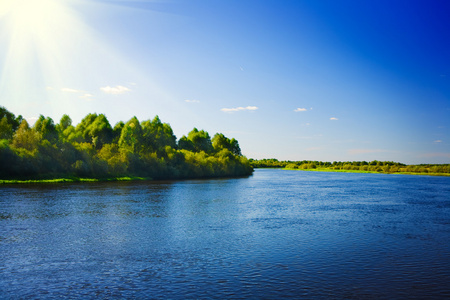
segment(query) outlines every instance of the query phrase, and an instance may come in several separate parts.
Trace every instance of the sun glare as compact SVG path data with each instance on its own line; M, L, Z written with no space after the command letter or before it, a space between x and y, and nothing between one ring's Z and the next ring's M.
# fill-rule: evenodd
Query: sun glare
M0 0L0 35L2 47L0 51L2 62L0 86L3 97L20 99L20 94L26 95L39 87L49 85L57 80L61 80L74 51L77 37L83 36L83 28L69 4L74 0Z
M45 36L55 29L53 26L58 24L54 24L54 20L59 18L59 15L62 11L64 7L63 4L66 1L50 0L13 0L0 3L0 16L6 18L7 26L10 30L16 34L21 34L23 38L32 37Z
M69 28L71 20L70 11L66 5L68 1L60 0L11 0L0 2L0 21L2 25L1 31L2 35L2 43L7 50L6 57L6 66L16 64L20 61L25 62L33 55L37 55L42 58L43 53L54 55L55 46L61 42L61 33Z
M134 82L138 77L149 92L162 99L171 98L155 84L152 77L146 73L129 60L127 54L118 51L116 35L106 31L97 31L97 17L116 15L124 10L124 7L102 1L90 0L0 0L0 104L13 111L34 111L43 106L47 109L39 112L49 114L78 113L94 110L101 105L101 96L113 94L127 94L123 92L131 90L124 86L129 82ZM100 88L107 86L120 86L121 91L106 91ZM142 11L124 6L130 11L148 15L149 11ZM84 95L68 92L75 89ZM178 106L173 102L173 107ZM91 100L88 104L86 99Z

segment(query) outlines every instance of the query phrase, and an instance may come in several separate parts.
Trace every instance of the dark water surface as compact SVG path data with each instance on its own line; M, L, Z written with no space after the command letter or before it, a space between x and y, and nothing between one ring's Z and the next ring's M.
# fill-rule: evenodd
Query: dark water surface
M250 178L164 182L128 182L0 186L0 299L81 298L85 299L146 298L170 299L237 298L279 299L284 298L317 299L401 299L406 298L431 299L450 298L450 177L308 172L258 169Z

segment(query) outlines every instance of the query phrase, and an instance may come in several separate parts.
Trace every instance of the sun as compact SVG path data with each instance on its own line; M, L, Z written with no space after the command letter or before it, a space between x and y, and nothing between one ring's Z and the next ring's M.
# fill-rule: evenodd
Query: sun
M19 42L23 45L28 44L29 47L31 43L38 44L48 42L50 39L55 38L57 33L67 25L66 17L70 14L68 7L69 0L8 0L4 1L0 1L0 17L6 31L9 35L12 42Z
M37 36L45 34L45 31L51 30L50 25L54 25L52 20L58 16L61 11L62 7L60 3L65 1L51 0L9 0L0 2L0 17L6 18L6 23L10 30L18 34Z
M0 70L2 75L0 79L0 87L2 91L8 90L17 95L34 83L45 81L57 76L57 64L61 60L68 45L64 37L75 29L76 17L69 4L74 0L0 0L0 42L2 46L0 50Z

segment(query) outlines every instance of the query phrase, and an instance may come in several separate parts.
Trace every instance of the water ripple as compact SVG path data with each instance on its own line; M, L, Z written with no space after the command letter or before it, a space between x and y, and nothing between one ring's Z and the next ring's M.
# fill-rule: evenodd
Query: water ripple
M170 182L143 182L21 186L1 187L0 197L0 297L7 299L116 299L285 299L444 299L450 297L450 219L449 178L417 176L394 176L374 174L349 174L302 172L278 170L257 170L254 176L243 179L223 179Z

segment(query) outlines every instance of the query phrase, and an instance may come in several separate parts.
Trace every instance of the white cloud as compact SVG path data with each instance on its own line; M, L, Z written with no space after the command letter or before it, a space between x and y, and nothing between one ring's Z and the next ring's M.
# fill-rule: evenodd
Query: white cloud
M367 154L370 153L379 153L388 152L387 150L379 149L349 149L348 152L351 155Z
M79 98L85 99L88 100L93 100L91 99L95 96L92 94L82 90L80 90L69 88L61 88L60 90L63 92L69 93L73 93L80 94Z
M99 89L108 94L112 94L114 95L119 94L123 94L123 93L131 91L129 88L122 86L119 85L115 87L105 86L107 87L102 87Z
M258 109L258 107L254 106L248 106L246 107L227 108L222 108L221 111L226 112L234 112L248 110L253 111Z
M334 121L338 120L338 118L332 117L329 119Z
M68 88L61 88L62 93L63 92L76 93L81 93L84 91Z
M90 100L92 100L92 97L94 97L92 94L86 93L84 95L80 96L79 97L83 99Z
M190 103L200 103L200 101L198 100L185 100L185 102Z
M442 140L435 140L434 143L442 143Z
M297 108L293 111L298 112L303 112L308 110L305 108Z

